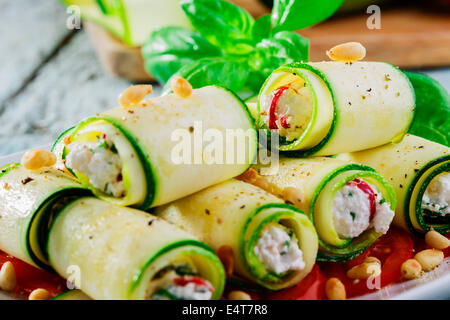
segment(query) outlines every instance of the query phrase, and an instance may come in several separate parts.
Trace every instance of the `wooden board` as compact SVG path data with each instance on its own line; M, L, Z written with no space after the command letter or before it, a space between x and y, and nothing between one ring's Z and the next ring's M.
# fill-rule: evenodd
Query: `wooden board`
M310 61L316 61L327 60L326 51L336 44L349 41L359 41L367 48L366 60L375 61L385 61L404 68L416 68L450 66L450 16L444 13L428 11L417 8L412 7L399 9L387 9L381 11L381 29L368 30L366 23L369 15L365 13L335 18L310 28L298 32L311 40ZM87 29L91 36L95 47L106 70L115 75L135 81L151 81L152 79L145 71L139 48L132 48L125 45L117 39L102 29L90 23L86 23ZM269 11L254 0L232 0L258 16Z
M416 68L446 66L450 66L450 14L427 11L418 8L381 10L381 30L369 30L365 24L369 15L365 14L333 19L299 33L311 40L311 60L318 61L328 59L325 52L335 44L350 41L359 41L367 48L366 60L390 62L403 68Z
M131 47L125 44L120 40L99 26L86 20L83 25L87 32L105 70L115 76L127 79L136 82L155 81L146 71L144 67L144 61L142 56L140 47Z

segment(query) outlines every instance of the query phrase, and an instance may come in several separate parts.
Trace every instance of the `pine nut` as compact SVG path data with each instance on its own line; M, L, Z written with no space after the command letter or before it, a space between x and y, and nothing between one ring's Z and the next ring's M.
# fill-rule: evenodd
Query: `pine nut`
M326 290L326 294L329 300L345 300L346 298L346 290L344 284L337 278L331 278L327 280L325 290Z
M0 289L6 291L12 291L15 289L17 280L16 279L16 275L15 270L13 265L10 261L6 261L2 266L0 270Z
M52 152L45 150L35 149L31 149L24 154L21 160L22 165L29 170L38 170L44 167L48 167L53 166L56 162L56 156Z
M450 240L444 236L437 232L433 230L426 232L425 238L425 242L431 247L435 249L439 249L441 250L445 249L450 246Z
M191 96L193 89L192 90L192 85L185 79L181 77L176 77L171 80L171 85L173 92L177 95L182 98L187 98Z
M30 294L28 299L31 300L48 300L52 298L51 294L45 289L41 288L40 288L33 290Z
M231 291L228 296L228 299L231 300L252 300L250 295L243 291L237 290L233 291Z
M64 137L63 140L64 145L67 145L71 143L71 135L68 135Z
M224 266L225 271L227 277L231 277L233 273L234 269L234 260L233 249L229 246L221 246L218 251L217 254L219 258Z
M401 269L402 274L405 279L415 279L421 277L423 274L422 267L420 263L417 260L413 259L408 259L402 264Z
M119 102L122 107L127 108L135 106L139 104L147 95L152 93L152 86L150 85L133 85L135 86L131 86L122 92L122 93L119 97Z
M332 60L337 61L350 62L362 60L366 54L366 49L361 43L357 42L348 42L346 43L340 44L330 49L327 53L328 57Z
M235 178L237 179L244 182L251 184L260 188L268 192L271 192L269 182L263 177L258 174L257 171L252 168L251 168L241 175Z
M381 262L378 258L370 256L368 257L366 257L363 262L370 263L376 263L380 265L381 267Z
M380 264L376 263L370 263L364 262L352 268L347 272L347 276L352 279L366 279L370 277L375 277L380 275L381 273L381 268Z
M293 187L288 187L282 190L281 196L284 200L289 202L293 204L294 206L298 207L303 203L304 199L302 192L298 189Z
M421 251L415 255L414 259L416 259L421 265L424 271L430 271L434 269L443 261L444 257L444 255L442 251L435 249L427 249Z

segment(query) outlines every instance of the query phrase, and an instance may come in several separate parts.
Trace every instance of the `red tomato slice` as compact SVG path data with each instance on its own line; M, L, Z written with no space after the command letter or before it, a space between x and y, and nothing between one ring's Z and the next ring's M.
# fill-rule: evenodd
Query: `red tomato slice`
M392 283L402 280L401 267L403 262L412 257L414 248L413 241L407 232L392 226L388 233L379 239L360 256L346 263L326 263L321 265L324 272L327 277L337 277L344 283L347 293L347 297L353 297L358 296L375 291ZM381 276L377 279L366 280L364 279L357 281L350 279L346 276L346 272L352 267L361 263L368 256L376 257L381 261L382 265L381 272Z
M10 261L13 265L16 273L17 285L13 293L17 298L27 298L32 291L39 288L43 288L50 292L53 297L67 290L66 281L59 276L37 268L26 263L5 253L0 251L0 268L5 262Z
M285 289L275 293L264 295L262 299L275 300L320 300L325 299L325 284L327 279L316 264L313 268L311 272L299 283L295 286L290 288Z

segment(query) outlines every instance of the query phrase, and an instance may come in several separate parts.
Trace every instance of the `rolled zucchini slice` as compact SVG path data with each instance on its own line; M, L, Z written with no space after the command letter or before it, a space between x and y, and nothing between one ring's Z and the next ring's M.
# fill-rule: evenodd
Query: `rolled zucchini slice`
M370 167L330 158L322 157L304 159L286 158L280 158L279 168L275 174L264 176L267 180L271 192L305 212L313 223L317 231L319 239L319 247L318 260L325 261L347 261L359 255L378 238L387 231L393 218L396 205L396 198L394 189L383 177ZM262 167L255 167L261 172Z
M294 63L279 68L267 79L260 92L257 109L258 115L258 126L266 130L274 138L279 138L279 151L286 151L288 156L303 157L311 155L322 156L368 149L401 139L407 131L412 121L415 107L415 97L413 88L405 74L390 64L378 62L358 62L354 63L332 62Z
M53 168L47 168L36 171L29 171L19 164L11 164L0 169L0 249L9 254L39 268L50 269L45 253L45 238L48 230L48 226L55 212L68 200L78 196L90 194L89 190L83 187L74 179Z
M50 228L47 245L47 251L50 263L63 278L79 276L79 288L89 296L96 300L111 299L123 300L128 299L138 300L151 299L219 299L222 294L225 278L222 264L211 248L184 231L145 212L118 206L90 197L85 197L70 202L56 215Z
M295 285L309 273L315 262L318 247L317 236L312 224L302 212L295 208L285 204L279 199L259 188L238 180L231 180L209 188L187 197L155 209L157 215L170 222L181 227L212 247L216 252L220 252L221 248L231 248L234 259L234 269L237 275L271 290L278 290Z
M123 206L132 206L143 209L167 203L238 175L245 171L255 160L258 145L256 128L246 106L235 94L221 87L211 86L194 90L190 98L182 98L173 94L149 100L135 107L126 108L120 107L82 121L71 133L69 144L64 147L63 153L66 167L77 176L83 185L88 186L101 199Z
M337 157L369 165L384 175L395 188L399 205L397 207L394 222L395 224L420 236L432 228L436 231L446 233L450 231L450 148L414 135L407 134L400 143L387 145L369 150L341 155Z

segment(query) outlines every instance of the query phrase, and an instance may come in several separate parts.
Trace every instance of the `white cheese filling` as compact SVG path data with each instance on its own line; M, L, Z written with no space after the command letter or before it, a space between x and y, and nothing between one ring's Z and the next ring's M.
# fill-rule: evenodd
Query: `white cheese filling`
M368 195L355 185L347 184L337 191L333 201L333 209L334 225L339 237L344 238L355 238L361 234L370 227L374 227L376 232L384 234L387 232L392 221L395 213L390 207L390 203L384 200L381 193L377 190L375 186L369 184L375 194L376 208L376 212L371 222L370 219L370 201Z
M289 229L283 227L275 224L270 224L264 228L254 248L254 251L256 255L267 270L276 274L281 274L287 271L294 270L301 270L305 268L305 264L303 260L303 253L299 248L298 241L292 231L292 237L288 233Z
M92 186L108 195L116 197L123 197L126 192L122 175L122 163L120 157L117 152L110 151L112 150L105 145L113 146L111 141L102 141L100 142L74 142L66 146L70 151L66 158L66 167L81 173L88 177L89 181Z
M291 141L300 137L307 128L309 123L310 123L313 111L313 103L311 93L307 87L295 88L293 86L283 92L278 101L275 112L278 135L285 137L287 141ZM262 115L265 123L269 124L270 109L276 90L272 94L263 98L261 106ZM282 121L280 121L284 118L288 128L284 128Z
M163 278L158 281L158 288L152 298L155 300L170 300L170 297L164 292L159 291L162 289L178 299L185 300L210 300L212 296L212 286L207 280L201 279L207 284L204 285L188 281L188 280L194 276L179 276L174 271L166 273ZM175 279L180 278L187 280L186 284L182 285L177 284Z
M450 173L446 172L439 175L432 179L425 192L422 199L422 209L426 209L439 214L443 216L450 214Z

